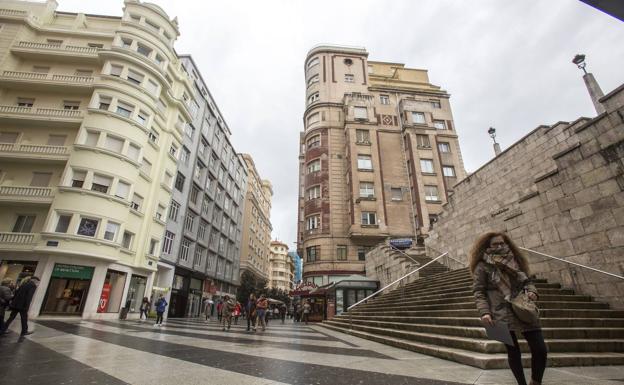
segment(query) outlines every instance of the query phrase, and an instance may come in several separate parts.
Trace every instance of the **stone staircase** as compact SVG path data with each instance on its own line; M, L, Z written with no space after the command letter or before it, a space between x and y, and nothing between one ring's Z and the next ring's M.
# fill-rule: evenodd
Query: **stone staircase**
M466 364L484 369L504 368L508 366L504 344L487 339L476 310L472 289L472 279L468 270L464 268L424 277L381 295L353 309L322 323L324 327L401 348ZM549 366L562 366L624 365L624 310L612 310L607 303L594 302L591 297L575 294L573 290L562 288L558 283L550 283L545 280L535 280L540 296L538 303L541 310L543 332L549 351ZM520 337L520 344L523 352L529 352L527 342ZM530 354L523 354L523 362L526 367L530 367Z

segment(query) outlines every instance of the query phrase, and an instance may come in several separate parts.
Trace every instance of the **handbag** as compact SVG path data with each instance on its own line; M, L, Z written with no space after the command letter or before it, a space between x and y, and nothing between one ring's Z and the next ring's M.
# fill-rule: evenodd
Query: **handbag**
M514 313L521 321L526 323L533 324L537 323L539 319L539 309L534 301L531 301L526 291L522 291L510 300L511 306Z

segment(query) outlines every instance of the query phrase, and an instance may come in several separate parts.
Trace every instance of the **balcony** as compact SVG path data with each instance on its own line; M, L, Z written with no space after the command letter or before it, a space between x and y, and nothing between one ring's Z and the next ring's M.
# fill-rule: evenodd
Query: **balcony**
M5 250L32 250L36 245L39 240L39 234L31 233L0 232L0 249Z
M56 74L32 72L14 71L5 70L0 76L0 84L6 88L17 88L21 90L25 89L37 91L62 91L67 92L69 87L75 92L82 90L85 93L90 93L94 82L94 76L82 76L63 74Z
M0 158L45 160L46 161L66 161L69 156L69 149L65 146L55 146L31 144L7 143L0 143Z
M16 186L0 186L0 202L12 202L42 204L50 204L54 198L53 189L49 187Z
M41 121L49 124L52 122L73 123L80 124L84 115L83 110L62 109L34 107L27 107L11 105L0 105L0 119L9 119L14 121L13 123L26 120L29 124L33 121Z
M39 59L43 56L49 57L53 56L55 60L67 62L85 61L95 63L98 61L98 48L83 46L76 46L61 44L55 44L26 41L18 41L11 49L13 53L19 56L28 58Z

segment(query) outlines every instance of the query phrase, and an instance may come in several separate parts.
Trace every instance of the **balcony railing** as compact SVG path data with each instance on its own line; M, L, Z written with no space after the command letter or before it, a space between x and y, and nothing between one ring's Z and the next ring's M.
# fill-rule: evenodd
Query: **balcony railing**
M75 53L86 54L90 54L97 55L98 49L94 47L75 46L69 45L56 44L44 43L25 41L21 41L17 43L17 47L21 48L37 50L59 51Z
M46 198L52 196L52 188L46 187L19 186L18 186L0 186L0 197L9 196L25 197Z
M4 232L0 232L0 244L21 244L25 245L29 244L33 244L35 240L35 233L22 233Z
M68 155L68 148L64 146L58 146L40 145L28 144L6 143L0 143L0 152L6 152L28 154L55 155Z
M34 72L12 71L6 70L1 74L5 78L11 79L28 80L37 80L50 81L62 83L85 84L92 84L94 80L93 76L83 76L63 74L50 74L46 73Z
M0 16L14 16L23 17L27 15L27 11L8 9L3 9L5 8L1 9L0 10Z
M22 106L0 105L0 113L17 114L34 116L62 118L73 118L71 119L80 118L84 115L82 110L63 109L45 108L24 107Z

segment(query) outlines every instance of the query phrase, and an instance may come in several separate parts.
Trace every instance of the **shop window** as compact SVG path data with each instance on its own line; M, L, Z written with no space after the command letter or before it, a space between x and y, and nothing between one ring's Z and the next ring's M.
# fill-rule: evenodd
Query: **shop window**
M127 274L125 273L112 270L107 270L106 277L102 289L100 299L97 310L98 313L115 313L119 312L121 305L123 292L124 290Z
M55 232L60 233L67 233L72 216L73 215L66 214L62 214L64 215L59 215L57 223L55 228Z
M62 264L55 264L54 268L51 275L50 281L42 309L42 314L56 314L79 315L82 313L93 274L94 268L89 266L70 265Z
M37 266L38 262L36 261L25 261L7 260L3 260L0 264L0 281L7 279L13 283L19 286L23 279L33 276Z
M136 275L132 275L126 301L126 306L129 310L129 312L138 312L141 303L144 296L147 282L147 279L148 278Z
M18 215L13 227L12 232L17 233L30 233L32 229L36 216L34 215Z
M91 218L86 218L82 217L77 230L77 234L83 236L94 237L96 236L97 230L99 224L99 220Z

